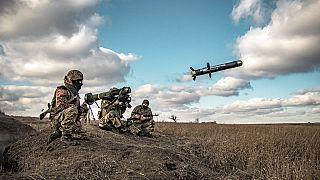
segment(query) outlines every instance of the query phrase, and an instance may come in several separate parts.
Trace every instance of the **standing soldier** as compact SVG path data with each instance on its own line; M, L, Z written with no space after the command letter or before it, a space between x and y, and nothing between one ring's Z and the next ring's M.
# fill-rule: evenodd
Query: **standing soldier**
M134 134L138 135L139 136L143 136L152 137L151 133L149 133L154 131L155 122L153 119L153 115L151 109L150 107L149 109L149 102L146 98L145 100L143 100L142 104L135 107L132 112L131 114L131 118L129 119L133 120L133 124L130 127L130 131Z
M48 139L48 143L50 143L57 138L61 137L61 141L68 145L76 145L79 143L74 140L74 136L77 136L81 130L80 118L83 111L84 104L80 106L80 98L78 92L81 88L83 79L83 74L78 70L70 70L64 78L64 85L57 87L55 91L54 96L52 100L52 106L49 119L50 119L51 127L53 131L50 135Z

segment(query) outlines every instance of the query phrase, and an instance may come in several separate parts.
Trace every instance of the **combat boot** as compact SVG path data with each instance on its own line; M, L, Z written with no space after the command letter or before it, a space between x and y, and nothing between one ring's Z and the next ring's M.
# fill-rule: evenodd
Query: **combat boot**
M61 131L57 130L56 130L50 134L47 141L47 144L49 144L56 139L61 137L62 135Z
M122 134L128 132L128 128L124 126L121 126L117 128L120 134L121 133Z
M78 128L73 132L72 136L74 140L88 140L88 137L85 130L82 128Z
M100 129L108 131L112 131L112 127L107 124L105 124L99 123L99 127Z
M148 129L144 128L142 128L137 134L138 136L143 137L147 137L152 138L153 137L151 133L150 133Z
M62 135L61 137L61 141L66 145L70 146L74 146L79 145L79 142L75 141L71 135Z

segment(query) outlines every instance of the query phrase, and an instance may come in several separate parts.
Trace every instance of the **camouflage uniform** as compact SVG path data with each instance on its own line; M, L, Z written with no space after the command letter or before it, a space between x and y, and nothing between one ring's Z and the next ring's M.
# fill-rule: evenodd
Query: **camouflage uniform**
M69 142L73 141L72 135L81 132L81 125L79 120L82 112L84 108L80 104L80 98L78 92L81 88L83 76L81 72L76 70L70 70L65 78L63 86L58 86L55 91L54 96L52 100L52 107L49 118L50 120L52 130L53 128L53 133L49 136L48 143L59 137L61 137L62 142ZM72 83L75 81L81 81L81 85L78 87Z
M81 107L82 111L80 112L82 112L80 118L80 122L87 123L87 122L90 123L89 110L88 105L87 107L87 103L86 105L85 103L81 105Z
M149 103L147 100L144 100L142 105L139 105L134 108L131 114L131 119L133 120L133 124L130 126L130 130L133 134L138 135L139 135L139 133L143 131L148 133L154 131L155 122L153 119L153 117L151 109L148 107ZM147 105L144 104L147 103Z
M114 128L115 128L122 132L124 129L125 123L121 121L122 115L125 111L126 110L126 106L120 104L117 98L115 98L111 100L102 100L101 103L101 110L99 113L99 127L102 129L107 130L111 130Z

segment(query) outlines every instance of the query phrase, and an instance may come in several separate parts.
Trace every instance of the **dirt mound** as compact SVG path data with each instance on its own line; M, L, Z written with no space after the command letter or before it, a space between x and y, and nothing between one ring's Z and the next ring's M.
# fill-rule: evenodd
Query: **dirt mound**
M46 145L46 140L50 132L49 128L18 141L7 148L5 154L5 168L17 174L9 174L12 176L23 177L27 179L205 179L215 177L214 171L203 160L201 149L196 142L170 135L155 133L153 138L139 137L131 135L121 134L100 130L97 125L90 124L84 126L88 136L88 140L81 140L80 145L74 146L66 146L58 139L53 142L49 145Z
M16 119L12 117L4 115L3 113L0 113L0 166L3 162L3 152L6 146L20 138L27 135L28 134L33 133L36 131L30 126L22 123Z

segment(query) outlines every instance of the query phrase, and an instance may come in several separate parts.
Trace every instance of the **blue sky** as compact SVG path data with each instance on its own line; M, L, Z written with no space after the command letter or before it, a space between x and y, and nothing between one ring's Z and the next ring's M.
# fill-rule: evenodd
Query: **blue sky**
M50 100L55 87L61 84L64 76L69 69L79 69L85 74L84 87L80 92L81 96L88 92L99 93L112 87L132 86L133 106L140 104L145 97L150 100L153 111L160 114L157 120L166 122L171 114L177 115L179 121L190 122L198 118L202 121L216 121L220 123L266 123L319 121L320 106L320 52L318 46L320 42L320 22L318 21L320 4L318 0L280 0L274 1L252 0L215 1L207 0L164 0L160 1L140 0L94 0L42 1L30 0L20 1L1 1L0 7L0 63L1 67L0 76L0 108L7 113L15 115L37 116L39 112ZM205 75L192 82L189 67L200 68L205 67L207 62L213 65L239 59L244 63L242 67L213 74L212 79ZM130 108L125 115L130 115ZM96 112L97 107L93 107Z
M142 78L147 82L161 82L165 83L169 80L175 80L176 73L181 73L188 72L190 66L196 66L201 67L205 65L207 61L214 63L222 63L226 60L231 60L236 58L232 53L232 44L238 36L246 31L250 27L247 25L234 25L230 16L230 11L232 11L232 2L224 3L216 1L203 1L199 4L192 1L112 1L110 5L102 6L99 9L103 15L109 19L105 26L100 29L99 34L101 38L100 43L108 47L113 47L114 50L124 52L134 52L141 57L141 60L132 64L135 77Z

